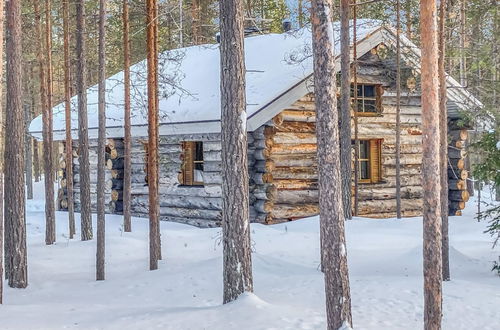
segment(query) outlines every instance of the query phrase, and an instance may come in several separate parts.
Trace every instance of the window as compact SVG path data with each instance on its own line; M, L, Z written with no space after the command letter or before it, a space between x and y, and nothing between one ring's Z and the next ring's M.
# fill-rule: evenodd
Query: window
M381 181L381 150L382 140L378 139L371 140L359 140L359 156L358 160L359 166L359 183L376 183ZM355 142L353 139L352 143L355 148Z
M187 141L182 143L183 155L182 171L181 180L180 180L182 185L193 186L203 186L203 172L204 168L203 153L203 142Z
M381 103L382 87L381 85L365 84L357 84L357 113L363 115L376 115L381 113L382 106ZM351 89L351 99L354 105L354 87L352 84Z

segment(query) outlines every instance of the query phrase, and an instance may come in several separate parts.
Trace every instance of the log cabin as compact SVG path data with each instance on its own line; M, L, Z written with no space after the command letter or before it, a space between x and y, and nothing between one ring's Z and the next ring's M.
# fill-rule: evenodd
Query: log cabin
M253 222L271 224L318 215L318 185L316 152L314 91L310 27L295 31L247 37L245 43L248 149L248 169L250 176L250 217ZM160 219L207 227L221 225L221 199L220 70L218 43L173 50L160 54L160 171ZM359 20L357 44L357 116L359 136L359 216L374 218L394 217L396 213L396 78L395 53L396 35L394 29L372 20ZM421 182L422 146L420 76L420 49L403 35L401 41L402 64L401 129L401 174L402 214L406 217L421 216L423 192ZM458 125L461 111L480 107L481 103L452 77L448 76L449 167L450 215L460 215L469 197L467 190L468 173L465 166L467 131ZM132 213L136 216L148 217L146 80L144 60L132 66ZM123 209L123 72L107 79L107 194L108 212L119 214ZM96 205L97 157L97 85L88 89L88 105L90 146L91 178L92 206ZM61 146L58 205L60 210L67 209L64 147ZM63 143L65 136L64 103L54 108L54 140ZM79 145L75 139L73 160L76 210L80 208L78 151ZM41 140L42 125L39 117L31 122L30 133ZM72 100L73 137L77 139L76 96ZM339 24L334 24L335 34L339 35ZM338 55L340 46L337 40L335 49ZM336 66L340 70L340 56Z

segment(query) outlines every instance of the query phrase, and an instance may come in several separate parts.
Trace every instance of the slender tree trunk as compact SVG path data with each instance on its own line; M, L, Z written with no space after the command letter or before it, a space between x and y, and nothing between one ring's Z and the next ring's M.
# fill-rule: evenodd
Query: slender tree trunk
M299 26L301 29L304 25L304 21L303 4L303 0L298 0L298 16ZM345 6L345 4L342 4L346 1L344 0L341 1L341 6ZM349 2L348 0L347 2Z
M447 97L447 92L445 66L445 34L446 0L440 0L439 25L439 58L438 62L439 70L439 107L440 119L439 123L440 137L440 165L441 191L440 195L442 230L442 274L444 281L450 281L449 252L448 219L448 150Z
M131 161L131 116L130 93L130 38L129 33L130 29L128 0L123 0L123 39L124 61L124 98L125 102L124 109L124 180L123 185L124 223L124 232L131 232Z
M358 217L359 211L359 159L360 143L359 139L358 118L358 91L357 68L358 63L357 56L357 9L356 0L354 0L353 13L353 65L353 76L354 84L353 82L354 96L353 104L354 116L354 142L355 146L354 159L355 157L354 164L354 215Z
M80 185L81 207L81 239L84 241L93 239L90 191L90 187L89 156L87 104L86 80L86 58L85 54L86 50L85 41L86 33L84 0L76 0L76 43L77 61L76 80L78 100L78 120L79 124L78 131L79 140L78 143Z
M441 205L440 201L441 181L435 179L440 177L440 167L439 146L440 142L439 125L439 91L438 66L437 9L435 0L421 0L420 6L421 24L421 38L422 60L421 68L422 84L422 99L423 161L422 166L424 197L423 222L424 289L424 324L426 330L436 330L441 329L442 308L442 248L441 223Z
M191 0L191 17L192 21L191 25L192 35L192 42L195 46L201 43L201 25L200 27L201 21L200 17L201 11L201 5L200 0Z
M466 28L466 0L460 0L460 23L461 21L460 28L460 54L459 61L460 75L459 79L462 86L466 87L467 85L466 71L467 69L465 50Z
M341 20L341 73L342 77L341 88L340 136L341 173L342 185L342 195L345 217L346 219L350 219L352 216L351 188L352 190L352 155L351 132L351 88L350 65L350 33L349 28L350 0L341 0L340 4Z
M63 10L64 49L64 89L66 129L66 141L65 145L66 151L66 172L68 212L69 236L72 240L76 232L74 211L73 172L73 144L71 132L72 132L71 115L71 71L70 48L69 14L69 0L62 0Z
M412 18L412 12L411 14L412 5L411 0L406 0L405 12L406 14L406 33L407 37L411 40L413 39L413 35Z
M401 47L400 43L401 23L400 14L401 10L400 5L400 0L397 0L396 7L396 28L397 32L396 41L396 71L397 69L396 78L396 208L397 218L401 219L402 216L401 211L401 66Z
M4 237L4 167L4 151L3 149L5 145L4 132L4 126L3 95L2 84L0 84L0 304L3 304L3 293L4 271L4 246L5 242ZM3 41L4 39L4 0L0 0L0 40ZM4 58L3 55L3 42L0 42L0 63L3 63ZM0 67L0 81L3 81L3 64Z
M41 180L41 173L40 164L39 157L40 159L39 152L39 142L36 140L34 140L33 151L33 156L34 162L33 160L34 170L34 176L35 182L40 182Z
M327 319L327 329L336 330L342 326L352 326L351 305L344 226L345 220L342 201L342 187L340 169L341 158L340 154L337 104L336 95L336 77L332 17L330 15L333 9L331 0L311 0L313 43L315 99L317 116L316 127L318 146L319 193L321 241L323 258L322 263L325 275L325 284Z
M25 197L24 156L23 150L25 134L25 128L24 113L22 105L22 47L21 16L21 1L7 1L6 6L6 20L7 36L6 40L7 104L5 130L9 140L5 147L5 221L9 230L6 237L9 241L8 259L10 264L8 277L10 286L14 288L26 288L28 284L26 238Z
M98 108L98 119L99 123L98 134L98 161L97 204L97 241L96 264L96 280L105 280L105 173L106 133L106 100L105 96L106 90L106 56L105 52L106 4L106 0L100 0L99 5L99 48L98 52L99 62Z
M45 162L47 169L45 174L47 178L45 181L46 192L45 197L46 226L46 244L49 245L54 244L56 240L55 215L54 187L55 175L53 140L53 114L52 110L53 84L52 49L52 26L51 22L52 18L51 13L51 0L45 0L45 26L46 56L46 80L46 108L47 142L48 146L44 153Z
M157 49L155 43L157 39L156 35L157 31L156 9L157 5L156 0L147 0L147 55L148 77L148 134L149 138L148 143L148 176L149 198L150 254L150 270L156 270L158 267L158 261L160 257L159 209L158 190L158 117L157 100L158 94Z
M33 198L33 166L32 149L33 141L31 136L29 133L29 125L31 121L31 106L34 106L34 100L31 105L25 105L25 120L26 124L25 141L25 156L26 154L25 165L26 184L27 190L26 188L27 199L32 200Z
M222 156L223 226L223 260L224 304L234 300L244 292L253 292L253 283L250 238L249 211L249 184L247 150L245 75L244 48L244 5L242 0L220 0L220 21L221 41L220 45L221 61Z

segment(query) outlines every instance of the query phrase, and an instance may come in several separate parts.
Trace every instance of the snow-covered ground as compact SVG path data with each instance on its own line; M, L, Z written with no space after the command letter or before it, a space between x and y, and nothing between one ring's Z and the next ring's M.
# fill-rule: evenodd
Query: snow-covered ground
M222 306L222 247L220 243L221 229L200 229L173 223L162 223L163 260L158 271L148 271L148 228L146 219L133 219L133 233L122 233L121 216L107 216L107 281L95 282L95 241L85 242L67 239L66 213L57 213L57 245L45 247L42 185L36 185L36 199L28 202L29 287L25 290L5 289L5 305L0 306L0 329L239 329L325 329L323 276L319 271L318 218L313 218L274 226L252 225L253 261L255 294L247 294L234 303ZM421 329L423 316L422 239L421 218L399 220L380 220L358 219L346 223L354 323L355 329ZM499 249L492 250L490 237L483 232L487 224L477 222L474 218L476 208L472 198L463 216L450 218L451 264L452 281L444 283L444 329L500 329L500 278L490 271L493 261L500 253Z

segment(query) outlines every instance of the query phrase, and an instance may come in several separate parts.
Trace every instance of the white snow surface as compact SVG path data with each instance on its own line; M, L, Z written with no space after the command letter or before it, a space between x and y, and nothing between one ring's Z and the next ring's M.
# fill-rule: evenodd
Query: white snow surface
M160 69L159 77L160 85L160 124L175 124L198 123L202 125L208 121L219 121L221 116L220 103L220 53L218 44L195 46L160 53L159 63ZM306 27L297 31L281 34L267 34L245 38L246 85L247 113L249 117L295 85L311 75L313 71L310 28ZM131 66L131 99L132 117L131 121L133 126L147 126L147 71L146 60ZM123 72L119 72L106 80L106 113L108 129L123 126L124 89L123 84ZM97 132L93 128L98 127L98 85L88 88L88 124L90 138L97 137ZM65 107L63 103L53 107L53 116L54 140L64 139L65 121ZM380 20L358 20L358 41L382 26ZM30 131L35 137L40 138L42 130L42 118L40 115L31 122ZM78 126L77 99L75 95L72 99L72 123L74 138ZM336 54L340 53L339 31L340 25L335 22L334 27L336 39Z
M319 225L316 217L273 226L252 224L254 294L245 294L233 303L222 305L222 247L220 243L221 229L200 229L181 224L161 222L163 260L158 271L148 271L148 223L146 219L133 218L133 233L122 233L121 216L107 216L106 233L106 281L94 282L96 241L67 240L67 213L57 212L57 244L49 247L44 245L43 183L35 185L36 197L27 203L29 286L26 290L6 288L4 305L0 307L0 329L229 329L245 330L266 329L326 329L323 274L319 270ZM422 218L377 220L358 218L346 224L354 329L421 329L423 320ZM476 206L473 197L463 216L450 218L451 281L444 283L444 310L443 329L499 329L500 278L490 271L493 260L497 260L500 250L492 250L491 237L483 233L487 224L474 219ZM491 195L486 190L482 197Z

